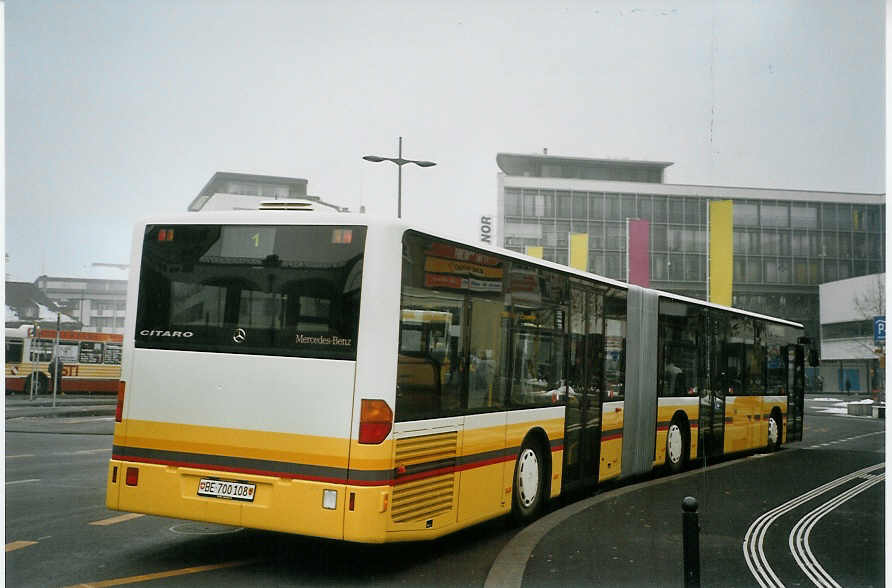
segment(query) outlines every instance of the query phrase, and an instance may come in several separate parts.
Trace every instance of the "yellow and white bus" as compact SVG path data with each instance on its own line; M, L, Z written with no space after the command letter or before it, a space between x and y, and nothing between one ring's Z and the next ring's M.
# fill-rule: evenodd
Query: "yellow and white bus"
M58 354L63 362L61 386L58 391L62 393L80 393L115 394L118 389L121 372L122 335L71 330L40 329L35 333L35 328L28 326L7 327L5 331L5 381L6 393L43 394L52 393L52 388L49 365L54 353Z
M346 214L263 210L195 213L153 219L135 228L117 418L107 482L107 506L112 509L362 542L430 539L510 512L523 521L537 516L547 499L609 479L633 477L663 466L677 471L694 459L776 446L801 437L805 352L801 325L626 284L499 249L470 244L396 220Z

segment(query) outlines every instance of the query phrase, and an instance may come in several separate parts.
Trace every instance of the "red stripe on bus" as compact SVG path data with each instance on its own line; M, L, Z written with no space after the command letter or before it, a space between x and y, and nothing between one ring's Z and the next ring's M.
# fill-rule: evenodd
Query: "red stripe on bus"
M370 481L298 474L262 470L246 468L239 468L215 465L140 457L113 455L112 459L130 462L193 468L234 473L261 475L271 477L306 480L337 484L346 484L362 486L378 486L389 485L391 481L387 480Z

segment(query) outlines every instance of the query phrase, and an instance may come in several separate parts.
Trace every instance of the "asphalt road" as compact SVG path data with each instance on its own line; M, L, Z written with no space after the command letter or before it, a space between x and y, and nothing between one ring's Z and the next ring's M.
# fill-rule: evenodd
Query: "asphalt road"
M24 416L6 420L6 583L11 586L67 586L104 581L153 581L153 585L176 586L248 585L252 586L331 585L482 586L498 571L509 571L501 585L552 586L589 584L647 586L681 585L680 500L689 493L700 499L702 586L758 586L744 552L746 532L765 514L810 491L865 466L884 462L884 421L819 413L824 403L809 403L804 441L765 457L742 457L676 476L603 489L599 494L564 507L556 503L550 514L523 531L498 520L431 542L377 546L353 545L256 531L108 511L104 506L105 473L111 445L111 417L99 413L60 417ZM875 484L798 528L808 531L808 544L815 561L842 586L883 586L883 481L874 479ZM812 585L797 563L787 537L811 511L869 478L865 477L780 515L764 528L764 559L785 585ZM540 539L517 559L506 558L534 528L542 531ZM885 473L883 468L864 475Z

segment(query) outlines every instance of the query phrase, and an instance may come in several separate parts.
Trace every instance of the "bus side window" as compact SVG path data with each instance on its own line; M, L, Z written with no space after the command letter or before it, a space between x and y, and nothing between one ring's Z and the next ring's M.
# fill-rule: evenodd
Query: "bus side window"
M500 335L500 326L505 307L501 296L495 299L471 297L471 318L470 341L471 348L469 372L469 388L467 408L470 412L474 412L500 408L504 407L504 378L499 376L503 367L498 361L502 354L502 339Z
M615 401L624 399L625 367L627 317L625 292L615 292L609 293L605 300L605 380L604 401Z
M6 363L18 363L22 361L23 351L23 341L19 340L7 340L5 346L6 350L5 355L5 359Z

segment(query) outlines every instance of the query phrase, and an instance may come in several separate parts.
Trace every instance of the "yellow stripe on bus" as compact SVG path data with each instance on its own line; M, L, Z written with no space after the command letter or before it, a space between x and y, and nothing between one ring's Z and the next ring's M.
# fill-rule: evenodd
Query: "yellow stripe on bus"
M128 420L123 428L127 434L115 437L115 445L188 453L204 454L292 462L342 468L347 468L347 439L261 431L136 420ZM295 451L300 447L305 451ZM306 448L313 448L309 453Z

